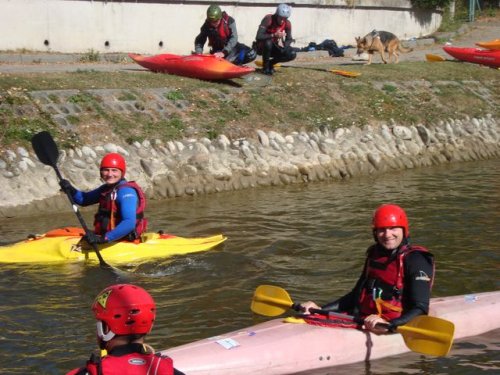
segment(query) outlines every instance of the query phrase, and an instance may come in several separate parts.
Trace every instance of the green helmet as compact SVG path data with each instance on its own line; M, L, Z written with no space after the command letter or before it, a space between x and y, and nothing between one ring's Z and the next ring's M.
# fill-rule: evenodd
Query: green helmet
M217 5L213 4L209 6L207 10L207 20L211 22L214 22L220 20L222 17L222 11L220 7Z

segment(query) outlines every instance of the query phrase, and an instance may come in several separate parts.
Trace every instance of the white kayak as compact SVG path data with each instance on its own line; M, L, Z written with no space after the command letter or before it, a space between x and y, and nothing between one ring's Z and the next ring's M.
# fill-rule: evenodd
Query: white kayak
M282 319L275 319L257 325L169 349L161 352L173 358L175 368L189 375L228 375L255 374L264 375L297 373L310 370L326 368L401 354L409 351L400 334L383 335L379 336L351 328L339 328L323 327L315 325L287 323ZM455 339L478 335L500 328L500 291L431 299L430 315L448 320L455 324Z

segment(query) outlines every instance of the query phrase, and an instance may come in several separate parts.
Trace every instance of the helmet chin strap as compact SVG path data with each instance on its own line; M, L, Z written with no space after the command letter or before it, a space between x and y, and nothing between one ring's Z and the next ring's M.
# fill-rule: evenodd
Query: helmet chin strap
M103 323L102 321L98 321L96 324L97 330L97 334L98 338L104 342L108 342L109 341L115 337L115 333L114 332L110 330L106 333L104 333L104 328Z

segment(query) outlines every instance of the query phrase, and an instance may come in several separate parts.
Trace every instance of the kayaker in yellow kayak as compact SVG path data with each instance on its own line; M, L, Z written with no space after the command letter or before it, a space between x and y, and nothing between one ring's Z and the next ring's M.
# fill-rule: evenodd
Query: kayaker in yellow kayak
M156 305L150 294L142 288L131 284L117 284L106 288L99 293L92 305L92 310L97 321L97 340L100 350L106 350L106 355L103 356L92 354L85 367L72 370L66 375L123 374L147 374L170 375L177 374L173 367L173 362L171 358L165 355L155 354L154 349L145 343L145 337L151 331L156 315Z
M394 331L395 327L403 325L419 315L428 314L431 290L434 277L434 262L432 254L424 247L410 244L409 239L409 225L406 213L400 206L392 204L386 204L379 207L373 215L372 224L373 233L376 243L368 248L366 261L361 275L353 290L339 299L322 306L321 309L348 313L364 319L364 325L366 329L377 334L381 334ZM312 308L316 310L320 308L315 302L310 301L300 304L306 313Z
M100 177L105 183L98 188L88 192L83 192L74 188L68 180L62 179L60 185L62 190L71 194L76 204L83 206L93 205L98 203L99 207L94 220L94 233L90 232L83 237L89 243L100 244L112 241L123 240L133 241L139 239L141 234L147 230L147 221L144 217L144 210L146 206L146 198L141 188L133 181L125 180L126 166L125 158L117 153L109 153L104 156L100 164Z
M213 4L208 7L206 20L202 26L199 33L195 39L195 54L202 54L204 46L208 38L208 44L211 48L210 53L217 57L224 58L234 64L239 65L246 64L254 60L257 56L256 52L251 48L243 44L238 42L238 35L235 20L231 17L216 4Z

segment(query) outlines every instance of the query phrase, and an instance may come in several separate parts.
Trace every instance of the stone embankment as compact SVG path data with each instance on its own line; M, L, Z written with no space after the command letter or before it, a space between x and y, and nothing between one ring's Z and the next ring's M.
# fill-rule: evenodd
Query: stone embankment
M393 123L376 126L341 128L331 131L327 129L311 133L297 132L286 135L258 130L256 139L240 139L232 142L223 134L213 141L206 138L164 142L158 140L146 141L126 146L110 143L95 147L84 147L61 152L60 167L61 173L80 189L90 189L98 185L98 167L101 157L108 152L119 152L126 157L128 164L127 177L136 181L143 187L148 197L158 199L211 193L265 186L351 178L357 176L383 173L393 170L400 170L447 163L496 158L500 156L500 134L498 120L489 115L482 118L473 118L462 120L449 119L433 126L404 126ZM59 190L57 179L52 168L41 164L33 153L23 148L4 151L0 159L0 217L11 217L67 209L67 200Z

